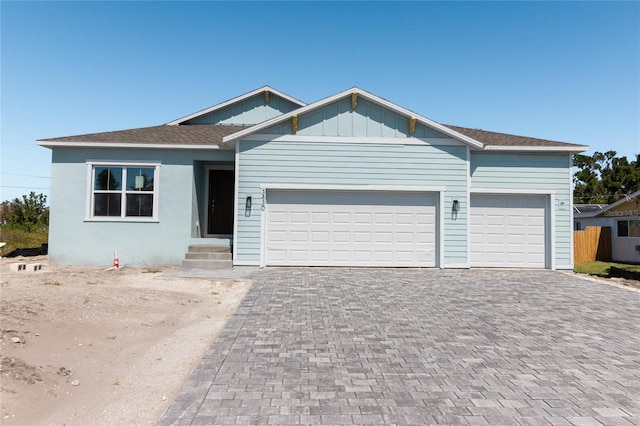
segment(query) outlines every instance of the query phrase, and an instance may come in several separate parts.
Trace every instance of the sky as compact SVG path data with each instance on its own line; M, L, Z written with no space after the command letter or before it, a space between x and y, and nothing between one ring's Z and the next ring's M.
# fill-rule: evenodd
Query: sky
M640 151L640 2L162 2L16 2L0 1L0 200L10 200L33 191L49 196L51 150L35 145L38 139L160 125L266 85L308 103L356 86L437 122L590 146L587 154L612 150L633 160Z

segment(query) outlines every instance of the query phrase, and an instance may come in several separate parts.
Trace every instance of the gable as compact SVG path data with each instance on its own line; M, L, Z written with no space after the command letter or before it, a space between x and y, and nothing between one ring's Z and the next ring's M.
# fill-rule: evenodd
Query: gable
M202 124L217 125L253 125L270 119L291 111L300 106L269 91L265 91L220 109L201 115L180 123L182 125L198 125Z
M352 99L349 97L340 99L319 108L300 115L298 119L296 135L306 136L372 137L389 138L415 137L420 138L447 138L449 137L420 123L415 123L415 130L412 136L409 131L410 119L406 116L379 105L362 97L358 97L356 108L352 107ZM292 134L291 121L273 126L262 131L267 134Z
M621 217L640 216L640 192L631 195L609 206L595 216L597 217Z

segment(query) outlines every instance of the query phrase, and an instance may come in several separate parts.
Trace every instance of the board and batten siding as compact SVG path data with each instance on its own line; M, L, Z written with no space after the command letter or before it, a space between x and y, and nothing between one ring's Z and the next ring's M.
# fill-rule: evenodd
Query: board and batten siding
M409 118L390 111L365 99L359 98L356 109L352 109L351 99L343 99L303 115L299 117L297 135L307 136L373 137L394 138L410 137L409 130ZM448 137L421 124L416 124L413 137L420 138L446 138ZM291 119L285 123L271 127L262 133L275 134L291 134Z
M288 141L241 141L238 148L237 176L238 180L237 232L234 239L234 258L237 263L257 263L260 259L261 217L261 184L365 185L444 187L444 230L444 264L467 264L466 236L467 232L467 178L466 147L461 145L435 146L431 145L367 143L349 143L347 138L342 142L312 142L312 136L308 142ZM461 209L457 218L452 217L450 207L454 199L460 200ZM248 195L254 200L250 217L245 214L245 200Z
M543 154L531 153L499 153L477 152L471 151L471 193L478 189L510 190L515 191L522 190L523 194L531 190L553 191L555 200L555 230L555 242L554 251L556 269L572 269L572 232L573 226L571 222L571 193L570 154L566 153ZM548 241L552 239L547 235Z
M49 259L56 264L110 266L113 259L114 250L118 250L121 265L179 264L183 258L190 242L195 223L198 218L196 188L194 176L194 159L205 162L234 161L234 151L202 151L182 150L65 148L58 147L52 151L52 183L50 206L50 232ZM98 221L86 220L86 205L88 195L87 162L156 162L160 164L158 188L158 222Z
M221 109L187 121L182 124L189 125L200 125L204 124L211 125L253 125L267 120L291 111L299 106L274 94L270 95L269 102L265 104L264 94L261 93L250 98Z

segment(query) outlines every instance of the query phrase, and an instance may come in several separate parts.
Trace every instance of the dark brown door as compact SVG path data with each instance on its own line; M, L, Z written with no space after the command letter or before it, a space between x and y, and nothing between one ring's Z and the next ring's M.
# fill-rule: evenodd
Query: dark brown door
M209 177L208 234L233 234L233 212L234 190L234 170L209 170Z

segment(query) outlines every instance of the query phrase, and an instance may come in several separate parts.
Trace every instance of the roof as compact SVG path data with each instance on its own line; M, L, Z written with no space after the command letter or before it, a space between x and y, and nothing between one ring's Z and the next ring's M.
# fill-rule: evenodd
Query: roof
M600 212L608 206L608 204L574 204L574 214L577 218L578 215L591 215L592 212L596 214Z
M580 152L585 151L588 147L569 143L553 141L441 124L429 119L356 87L344 91L308 105L273 89L268 85L201 111L163 125L141 128L38 140L39 145L48 147L61 146L130 147L145 147L199 149L219 149L224 144L236 141L288 120L294 115L304 114L356 93L366 99L398 114L414 119L418 122L447 136L463 143L475 150L534 151L551 151ZM226 125L181 125L181 123L241 101L264 91L269 91L300 106L299 108L252 126Z
M621 205L625 203L629 202L636 198L640 198L640 190L625 196L621 199L611 204L605 206L601 209L597 209L592 211L583 212L580 214L574 214L574 218L583 218L594 217L606 214L606 212L616 208Z
M217 147L221 144L224 137L242 130L249 126L200 125L161 125L159 126L147 127L116 131L96 133L38 140L38 144L47 147L82 144L100 146L125 146L130 147L138 145L142 147L164 145L171 148L200 146L201 147Z
M569 143L552 141L473 129L455 126L443 125L390 102L357 87L355 87L334 95L263 122L234 134L229 135L223 138L224 143L228 143L258 132L269 127L279 124L289 119L294 115L300 115L317 109L343 98L348 97L355 93L359 96L409 118L413 118L420 123L476 149L520 151L534 151L538 150L545 151L554 150L558 151L579 152L586 151L588 147Z
M502 133L487 131L479 129L473 129L449 125L445 126L483 143L488 146L497 147L544 147L567 148L575 149L586 148L578 145L564 142L553 141L535 138L514 135Z

